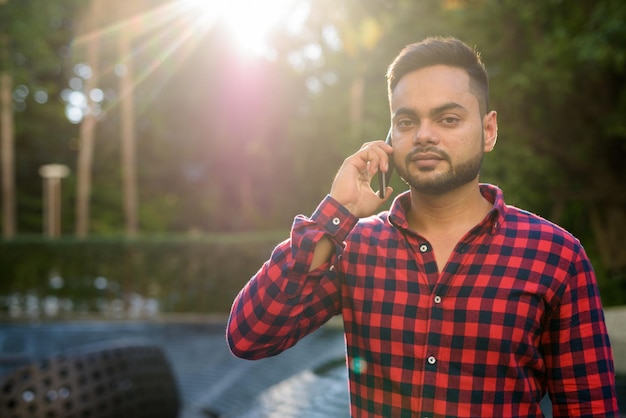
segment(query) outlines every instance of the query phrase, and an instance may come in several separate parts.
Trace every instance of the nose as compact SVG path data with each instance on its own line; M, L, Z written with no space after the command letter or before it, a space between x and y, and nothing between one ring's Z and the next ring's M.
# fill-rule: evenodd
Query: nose
M432 122L426 121L422 121L419 126L415 133L414 140L414 145L420 145L435 144L439 142L436 131L433 126Z

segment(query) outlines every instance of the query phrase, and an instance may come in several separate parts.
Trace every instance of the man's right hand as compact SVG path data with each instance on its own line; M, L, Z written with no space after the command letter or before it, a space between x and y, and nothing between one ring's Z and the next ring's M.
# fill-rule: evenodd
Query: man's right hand
M381 199L371 186L371 181L380 169L385 173L389 168L389 161L390 155L393 150L391 146L382 141L372 141L364 144L358 152L345 159L332 184L330 195L349 210L355 216L360 218L369 216L374 214L380 206L390 198L392 191L392 187L387 187L385 194L385 199Z

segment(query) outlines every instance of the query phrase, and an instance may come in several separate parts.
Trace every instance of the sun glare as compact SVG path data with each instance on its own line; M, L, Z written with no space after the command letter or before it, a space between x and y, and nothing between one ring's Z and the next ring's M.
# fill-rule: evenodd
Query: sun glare
M281 25L289 31L295 31L302 22L306 9L306 1L300 0L221 0L217 1L197 0L196 4L201 12L210 24L220 23L227 29L234 44L239 51L248 54L260 56L271 56L272 52L268 42L268 36L272 30Z
M172 74L174 68L183 63L185 59L198 45L208 31L217 26L226 30L234 48L238 54L251 57L275 58L276 51L271 48L269 36L276 28L288 36L302 30L310 11L311 0L166 0L153 7L103 27L94 27L74 40L73 47L78 50L88 48L91 43L97 41L98 45L112 45L119 33L127 32L135 44L132 52L120 58L118 63L102 70L102 74L113 73L120 77L126 74L125 61L132 59L142 63L132 75L132 90L164 66L168 70L166 74ZM67 104L67 114L72 123L79 123L87 113L94 112L101 103L94 103L90 92L83 91L83 82L92 76L82 71L75 79L81 83L66 89L64 99ZM111 100L107 105L107 109L115 107L120 100ZM166 83L168 75L161 77L161 83ZM158 53L154 53L154 46L158 46ZM86 64L83 69L91 69Z

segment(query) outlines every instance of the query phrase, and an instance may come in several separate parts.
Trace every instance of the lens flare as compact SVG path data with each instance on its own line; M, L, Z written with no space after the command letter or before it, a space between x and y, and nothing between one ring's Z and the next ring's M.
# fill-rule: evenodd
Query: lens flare
M307 2L303 0L267 0L263 1L253 0L210 1L202 0L187 0L193 3L208 25L219 23L226 28L233 43L240 52L258 56L271 56L271 49L268 43L268 37L272 30L282 25L288 30L297 30L297 26L301 23L308 10Z

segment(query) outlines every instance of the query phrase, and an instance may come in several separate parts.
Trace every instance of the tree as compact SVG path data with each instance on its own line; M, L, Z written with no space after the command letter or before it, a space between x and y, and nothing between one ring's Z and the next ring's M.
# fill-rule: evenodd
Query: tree
M626 284L626 251L621 243L626 231L626 170L626 122L623 117L626 112L626 28L623 23L626 18L626 3L614 0L582 1L569 4L558 1L480 1L480 7L465 9L472 25L482 30L471 32L484 48L486 61L491 63L495 101L506 121L501 145L510 155L523 150L529 158L511 158L508 165L499 168L500 172L510 171L527 182L527 195L533 195L535 209L565 226L586 242L600 269L600 280Z
M558 222L580 237L607 277L623 274L626 263L620 240L626 231L624 165L626 135L624 74L626 37L624 3L616 0L547 1L479 0L341 0L314 0L302 29L295 35L278 26L273 39L274 59L242 59L233 51L223 29L216 25L190 42L177 36L187 27L183 18L150 27L131 44L136 68L150 70L134 88L139 223L145 232L176 231L223 231L285 227L294 214L310 212L326 192L341 161L365 140L382 139L389 123L385 78L386 66L404 45L431 35L454 35L479 48L491 73L492 105L500 115L500 140L493 154L487 157L481 179L503 185L508 201ZM74 129L51 102L44 107L31 106L16 113L16 171L19 178L19 222L33 229L40 198L39 179L27 173L36 172L36 165L53 155L66 163L73 151L64 143L44 141L45 133L53 132L67 142ZM110 111L119 101L118 77L103 71L99 85L108 95L107 111L98 125L98 158L93 161L93 234L119 232L124 228L123 201L118 170L121 150L117 140L122 122L118 113ZM28 57L15 67L16 86L46 79L51 92L60 90L70 76L46 74L55 65L71 69L68 57L56 53L76 29L64 23L53 37L43 30L52 18L33 12L43 4L34 0L20 0L7 5L17 17L8 30L14 40L12 49ZM82 2L44 2L56 11L57 21L71 21ZM111 41L114 30L103 33L102 62L118 62ZM154 10L170 5L166 0L151 2L145 16L155 17ZM105 13L113 30L123 26L119 15ZM396 176L396 190L403 188Z
M500 141L493 156L487 158L483 173L483 180L501 184L506 192L508 201L536 212L559 223L581 238L591 252L603 286L611 286L611 278L624 278L626 269L626 252L620 242L626 231L626 190L623 186L626 179L626 124L622 115L626 113L626 76L626 28L622 23L626 17L626 4L616 0L586 1L566 4L561 1L436 1L414 2L398 0L383 2L342 2L350 19L336 24L349 26L337 29L343 43L350 40L341 34L354 33L360 19L375 18L382 29L379 45L353 62L343 58L350 55L347 50L328 51L325 64L318 72L336 71L341 81L324 92L335 99L333 92L342 92L341 79L364 71L369 75L363 100L373 111L364 118L385 112L371 103L381 100L374 84L381 80L375 69L395 55L401 46L429 35L451 35L459 37L480 50L491 74L493 107L498 110L501 122ZM325 17L329 9L321 9L321 15Z
M79 237L85 237L89 234L90 214L90 204L92 185L92 169L97 118L93 111L92 102L89 92L96 88L98 82L100 61L98 29L103 28L102 15L102 2L98 0L91 0L87 16L84 20L81 33L86 39L84 43L86 52L86 62L91 70L91 75L87 78L85 87L87 102L87 110L84 115L80 127L80 139L78 151L77 170L76 215L75 234Z
M4 134L8 149L2 152L2 158L12 162L5 164L3 182L7 183L5 190L15 181L15 200L11 203L11 198L3 197L3 205L10 207L3 212L14 211L16 217L11 221L5 221L14 232L42 232L41 179L38 174L39 166L50 163L68 163L67 157L72 153L67 145L74 134L72 127L63 116L63 105L57 99L66 80L62 71L67 47L71 39L71 16L76 0L61 0L53 2L41 2L34 0L7 1L0 8L1 20L0 29L6 36L7 44L2 48L4 80L11 80L5 97L9 105L5 109L2 125L3 130L11 130L12 134ZM15 150L15 158L11 157L11 147Z
M9 66L9 52L10 38L9 34L2 32L0 36L0 137L1 144L0 151L1 158L0 162L2 181L2 226L3 236L7 238L11 238L16 234L15 213L15 193L14 170L14 125L12 99L12 90L13 84ZM6 15L6 0L2 0L0 4L2 16L2 27L5 27Z

